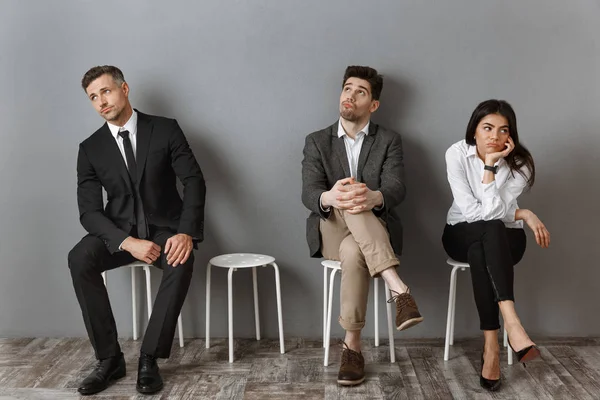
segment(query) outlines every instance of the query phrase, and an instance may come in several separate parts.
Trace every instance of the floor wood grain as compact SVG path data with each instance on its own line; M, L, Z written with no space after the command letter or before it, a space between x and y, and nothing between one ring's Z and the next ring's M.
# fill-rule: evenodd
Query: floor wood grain
M140 395L135 391L136 370L140 341L122 340L121 344L128 366L128 374L105 391L88 399L241 399L255 400L330 399L424 399L568 399L587 400L600 399L600 339L592 338L537 339L542 358L524 365L507 366L505 350L501 354L501 369L503 385L499 392L489 393L479 386L481 339L457 340L451 351L450 361L443 362L443 340L396 340L396 363L390 364L387 342L383 340L380 347L374 347L372 339L363 341L367 377L364 384L354 387L338 387L336 380L340 357L337 345L332 345L329 367L323 367L323 348L320 340L286 339L286 355L279 354L279 341L266 339L259 341L244 339L235 341L235 363L228 363L227 339L211 339L211 349L205 349L203 339L187 339L184 349L174 346L171 359L159 361L165 384L164 390L153 396ZM0 400L17 399L79 399L76 389L81 380L92 370L96 362L87 339L71 338L21 338L17 339L0 339Z

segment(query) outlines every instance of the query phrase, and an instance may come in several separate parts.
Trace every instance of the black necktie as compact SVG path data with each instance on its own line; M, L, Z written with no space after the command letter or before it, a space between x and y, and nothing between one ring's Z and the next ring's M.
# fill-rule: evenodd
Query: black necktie
M133 150L129 135L129 131L124 130L117 133L122 137L124 145L125 152L127 164L129 172L131 179L134 184L137 182L137 167Z
M125 154L129 173L135 194L135 205L136 223L138 235L138 238L143 239L148 238L148 229L142 202L137 186L137 166L131 142L129 135L129 131L123 130L118 133L123 139Z

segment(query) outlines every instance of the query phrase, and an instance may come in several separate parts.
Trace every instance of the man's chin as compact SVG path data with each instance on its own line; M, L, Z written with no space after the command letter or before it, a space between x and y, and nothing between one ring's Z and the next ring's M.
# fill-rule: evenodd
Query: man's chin
M356 115L352 112L348 112L344 110L340 112L340 117L346 120L351 122L355 122L357 119Z
M107 122L111 122L117 119L118 119L120 113L116 112L113 110L114 111L109 111L111 112L101 114L101 117L107 121Z

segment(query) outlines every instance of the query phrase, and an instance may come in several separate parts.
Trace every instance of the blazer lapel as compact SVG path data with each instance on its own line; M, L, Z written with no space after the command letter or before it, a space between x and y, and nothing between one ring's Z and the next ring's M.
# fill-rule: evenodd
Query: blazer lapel
M137 138L136 139L136 155L137 173L136 186L139 187L143 173L151 140L153 125L149 118L144 114L138 112Z
M361 149L357 166L357 179L359 182L362 181L362 172L374 141L375 141L375 135L377 131L377 124L371 123L369 127L369 134L365 136Z
M346 149L343 137L338 137L337 132L337 125L334 125L332 129L332 145L335 157L340 161L343 170L346 178L351 176L351 174L347 156Z
M106 122L103 126L103 134L101 135L102 139L103 146L108 157L107 158L111 160L116 160L116 164L118 173L125 182L130 189L132 188L131 180L125 161L121 152Z

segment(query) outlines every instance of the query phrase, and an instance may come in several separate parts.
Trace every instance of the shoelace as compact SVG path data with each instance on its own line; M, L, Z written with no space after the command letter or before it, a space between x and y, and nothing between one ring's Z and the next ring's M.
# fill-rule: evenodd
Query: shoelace
M99 373L104 374L109 367L109 361L107 360L99 360L96 365L94 369L94 371Z
M343 340L340 340L340 346L341 344L343 350L349 350L347 351L343 351L342 354L341 363L343 364L347 363L352 365L359 366L363 363L362 362L360 358L360 353L357 352L350 349L347 345Z
M407 289L406 293L400 294L396 291L390 290L391 293L396 293L388 300L386 301L389 303L396 302L397 307L403 307L408 305L411 306L415 307L416 305L412 296L404 296L410 294L410 289Z

